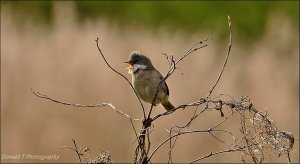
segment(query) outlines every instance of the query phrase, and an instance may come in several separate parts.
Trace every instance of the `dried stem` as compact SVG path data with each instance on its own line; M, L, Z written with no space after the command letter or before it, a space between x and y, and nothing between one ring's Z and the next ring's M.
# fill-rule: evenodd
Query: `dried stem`
M58 100L57 100L46 95L37 91L35 91L32 89L30 89L32 93L36 96L40 98L49 100L56 103L68 106L79 107L84 107L94 109L92 108L99 107L103 107L107 106L114 111L120 115L125 117L131 120L132 121L138 121L139 119L134 118L133 120L129 115L125 113L120 110L116 109L114 105L110 103L93 104L86 104L70 103L66 102Z
M78 157L80 164L81 162L81 155L83 154L79 153L76 143L74 139L72 139L73 143L75 147L75 151Z
M228 22L229 36L229 40L228 49L225 61L224 62L223 66L217 79L213 86L209 92L207 96L208 97L210 96L220 80L223 73L225 66L226 68L227 61L228 61L231 50L232 44L232 35L231 24L231 20L229 14L228 16Z
M74 148L67 146L62 146L62 149L66 148L71 150L75 152L78 158L80 164L82 162L81 157L83 154L79 151L81 150L78 150L76 143L77 142L73 139L72 139L74 146Z

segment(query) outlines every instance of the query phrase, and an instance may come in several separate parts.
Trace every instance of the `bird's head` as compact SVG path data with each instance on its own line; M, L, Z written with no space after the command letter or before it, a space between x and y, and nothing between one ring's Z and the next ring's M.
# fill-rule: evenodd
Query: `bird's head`
M128 63L129 65L129 67L125 68L129 70L129 73L134 73L138 71L140 69L152 69L154 68L152 64L150 59L147 57L143 55L140 52L134 51L130 54L129 58L130 59L126 62L123 63Z

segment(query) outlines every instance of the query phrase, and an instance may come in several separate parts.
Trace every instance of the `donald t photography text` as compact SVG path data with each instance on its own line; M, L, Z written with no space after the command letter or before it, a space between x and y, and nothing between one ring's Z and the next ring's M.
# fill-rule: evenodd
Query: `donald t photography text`
M41 160L41 161L45 160L49 160L49 161L53 160L57 160L61 157L59 155L53 154L35 154L25 153L23 154L21 153L17 154L1 154L1 160L22 160L20 159L25 160L23 159L28 160Z

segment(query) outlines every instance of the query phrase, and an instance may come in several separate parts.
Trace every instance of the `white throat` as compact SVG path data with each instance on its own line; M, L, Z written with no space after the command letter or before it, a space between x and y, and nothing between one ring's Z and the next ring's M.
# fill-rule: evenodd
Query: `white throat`
M128 73L130 74L134 74L137 70L138 72L138 69L146 69L146 66L145 65L135 64L131 67L133 68L128 69Z

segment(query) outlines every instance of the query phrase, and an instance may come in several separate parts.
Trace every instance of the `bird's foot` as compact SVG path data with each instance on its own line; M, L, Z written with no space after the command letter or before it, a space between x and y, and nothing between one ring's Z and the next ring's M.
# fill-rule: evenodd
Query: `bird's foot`
M143 119L142 124L143 122L144 128L146 128L150 127L152 122L152 118L148 117L150 118Z

